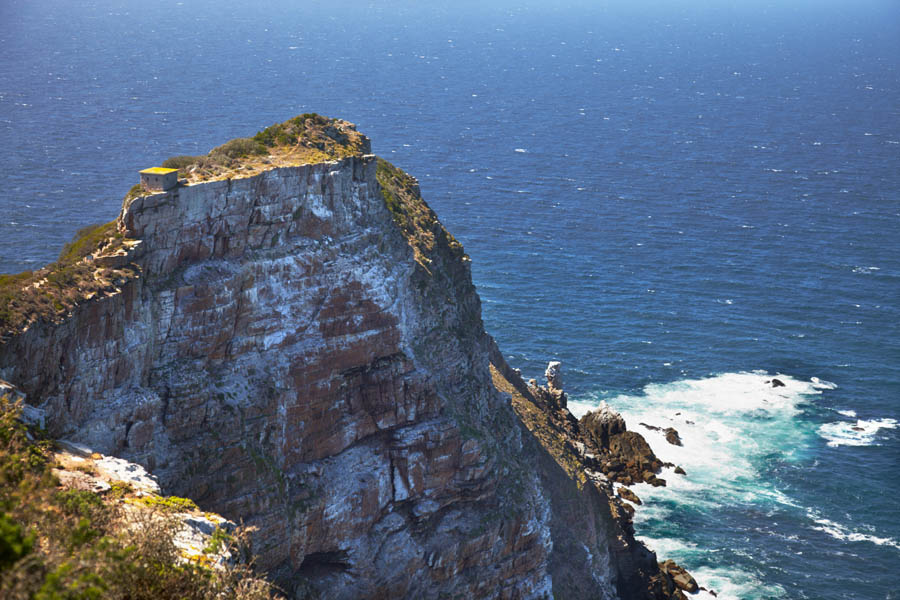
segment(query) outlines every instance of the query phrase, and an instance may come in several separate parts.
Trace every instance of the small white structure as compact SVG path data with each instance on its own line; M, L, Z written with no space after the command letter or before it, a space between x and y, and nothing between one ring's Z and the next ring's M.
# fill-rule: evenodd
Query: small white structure
M178 170L159 167L154 167L140 171L141 178L140 182L143 187L148 190L165 191L176 187L178 180Z

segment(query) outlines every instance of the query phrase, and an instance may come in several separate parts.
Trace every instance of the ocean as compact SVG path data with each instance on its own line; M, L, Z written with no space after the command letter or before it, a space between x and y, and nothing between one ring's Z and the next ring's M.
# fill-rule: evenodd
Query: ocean
M755 2L734 0L419 3L410 1L355 2L115 1L14 0L0 5L0 273L16 272L49 263L80 226L112 220L138 171L178 154L196 154L305 111L346 118L372 138L374 151L419 178L424 196L471 256L486 325L513 366L539 379L548 360L562 360L570 407L577 416L604 401L623 413L629 428L644 433L661 458L683 466L685 477L666 472L667 488L634 487L644 502L634 518L637 535L664 558L674 558L723 599L894 599L900 596L893 572L900 555L900 5L893 0ZM676 427L685 445L675 447L640 424Z

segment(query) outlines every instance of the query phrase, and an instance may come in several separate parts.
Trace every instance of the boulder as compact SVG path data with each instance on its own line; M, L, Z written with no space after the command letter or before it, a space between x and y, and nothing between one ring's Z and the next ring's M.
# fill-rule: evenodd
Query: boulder
M626 432L626 424L621 415L609 407L605 402L601 402L600 406L595 410L584 415L579 422L580 428L598 450L610 449L610 440L612 436Z
M695 579L684 569L671 560L667 560L660 564L660 569L669 576L676 587L689 593L694 593L698 591L699 587Z
M638 432L624 431L610 436L609 445L610 453L617 456L627 464L631 463L639 472L646 471L653 473L658 471L661 464L643 437Z
M674 470L674 473L682 475L686 475L686 473L682 467L680 466L676 466Z
M666 440L673 445L679 446L683 446L683 444L678 432L678 431L671 427L668 427L663 430L665 435Z
M638 496L632 491L626 487L620 487L618 490L618 495L623 499L633 503L633 504L640 505L643 503Z
M771 379L771 384L773 388L781 387L785 387L785 384L780 380L776 378Z

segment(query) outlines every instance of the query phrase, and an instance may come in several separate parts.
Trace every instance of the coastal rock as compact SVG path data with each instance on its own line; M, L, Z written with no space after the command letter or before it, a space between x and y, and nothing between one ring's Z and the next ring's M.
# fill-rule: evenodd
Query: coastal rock
M63 469L72 484L109 494L126 482L138 497L164 492L193 499L202 510L187 511L180 547L188 555L224 524L203 513L211 509L252 529L258 568L295 597L342 598L670 598L647 593L663 576L655 555L633 537L632 506L616 497L611 483L658 482L660 464L640 434L627 431L623 417L605 406L581 423L567 410L559 362L548 364L547 387L524 383L483 329L480 302L472 284L469 258L420 197L417 180L373 156L357 152L314 163L279 161L242 176L240 164L202 184L199 171L171 191L127 198L115 226L122 244L85 262L99 269L126 269L128 276L112 275L103 295L82 298L57 319L38 319L0 339L0 375L19 386L53 435L66 438L64 449L81 468ZM324 133L340 142L348 127Z
M562 390L563 386L561 369L562 365L560 361L550 361L545 371L545 376L547 380L549 390Z
M658 472L661 467L661 462L655 455L646 441L640 434L630 431L626 431L610 437L609 452L621 458L629 468L636 469L642 473L646 471L652 474Z
M642 505L642 501L640 499L636 494L626 487L619 487L618 490L618 495L625 500L637 505Z
M663 430L666 439L670 444L678 446L683 446L683 444L678 431L671 427L668 427Z
M651 431L659 431L663 433L667 442L673 445L681 446L683 445L677 430L671 427L662 428L658 426L651 425L641 422L640 425Z
M682 475L686 475L686 473L682 467L680 466L676 466L674 469L674 473Z
M554 410L563 410L567 408L567 397L562 388L562 376L561 372L562 368L561 362L557 361L551 361L544 372L548 382L547 386L538 386L535 379L529 379L529 385L533 396Z
M601 401L600 406L595 410L589 412L582 417L579 422L581 428L598 449L609 449L611 437L626 432L626 424L621 415L609 407L606 402Z
M679 566L672 560L667 560L660 564L660 569L669 576L676 587L689 593L695 593L699 590L699 586L693 577L683 568Z
M771 379L771 384L773 388L781 387L785 387L785 383L780 380L776 378Z

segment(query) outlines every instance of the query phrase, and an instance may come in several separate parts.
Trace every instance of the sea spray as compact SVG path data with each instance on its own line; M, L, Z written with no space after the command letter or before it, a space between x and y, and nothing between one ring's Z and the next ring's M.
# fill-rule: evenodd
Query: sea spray
M721 560L723 553L734 555L734 549L712 545L709 538L700 535L701 543L687 525L703 526L704 517L729 508L773 514L786 507L796 510L799 506L766 475L772 462L802 460L815 434L814 425L798 417L824 389L833 389L834 384L818 381L802 381L787 375L755 371L723 374L709 377L646 386L641 395L607 395L603 399L624 415L628 428L644 435L660 459L684 468L686 475L675 474L674 468L665 469L661 475L667 482L666 488L639 484L632 487L644 503L635 514L636 531L641 539L661 556L670 557L692 570L701 584L717 591L719 598L749 598L782 597L785 592L782 588L764 583L756 574L735 569L733 558ZM601 399L599 394L570 400L570 410L579 417L595 407ZM668 443L664 429L668 427L676 428L681 438L683 446Z

